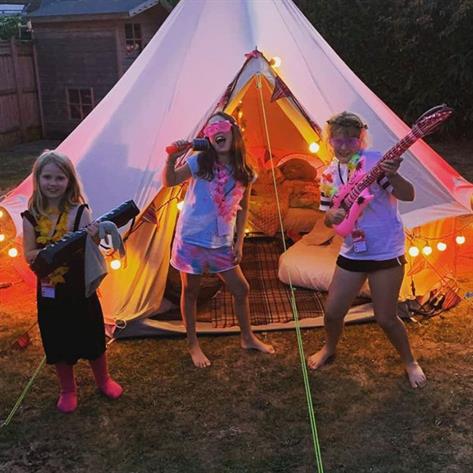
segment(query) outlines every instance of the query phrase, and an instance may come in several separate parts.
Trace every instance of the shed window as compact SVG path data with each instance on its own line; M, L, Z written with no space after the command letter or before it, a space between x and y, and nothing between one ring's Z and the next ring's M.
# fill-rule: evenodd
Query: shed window
M143 48L143 43L142 36L141 25L137 23L125 23L125 31L126 49L127 53L140 53Z
M84 118L90 113L94 106L93 93L93 88L67 88L67 101L69 113L69 119L76 119L81 120Z

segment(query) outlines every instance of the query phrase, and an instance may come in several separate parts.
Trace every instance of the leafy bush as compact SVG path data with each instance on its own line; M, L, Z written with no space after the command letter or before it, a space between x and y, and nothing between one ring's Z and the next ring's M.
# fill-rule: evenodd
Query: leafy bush
M8 40L13 37L18 37L18 25L21 21L21 16L0 16L0 40Z
M294 0L315 27L356 74L406 122L411 123L423 112L432 106L445 102L457 111L444 128L444 132L454 136L473 136L473 36L473 0L393 0L382 2L378 0Z

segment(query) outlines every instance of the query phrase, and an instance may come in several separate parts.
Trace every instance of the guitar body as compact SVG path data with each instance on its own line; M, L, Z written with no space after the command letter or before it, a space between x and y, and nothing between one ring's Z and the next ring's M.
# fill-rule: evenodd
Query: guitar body
M336 233L341 236L344 237L351 233L354 228L356 222L368 204L373 200L374 196L370 194L368 188L365 188L354 203L348 209L344 219L340 224L332 226ZM365 174L360 174L356 176L348 183L341 186L338 193L334 196L332 208L341 208L346 210L343 202L345 198L352 192L356 185L358 183L364 178Z

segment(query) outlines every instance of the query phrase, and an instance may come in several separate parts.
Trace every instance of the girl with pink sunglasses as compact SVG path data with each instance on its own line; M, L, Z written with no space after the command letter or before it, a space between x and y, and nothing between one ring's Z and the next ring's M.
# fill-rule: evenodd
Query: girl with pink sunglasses
M251 185L255 178L254 171L246 164L244 143L240 131L232 116L218 111L208 121L204 133L210 144L209 149L188 157L185 163L176 167L176 162L189 148L187 141L181 140L174 142L176 151L168 155L162 178L164 186L176 186L189 179L189 184L177 226L171 254L171 265L180 271L182 285L181 296L181 312L186 326L188 347L194 366L201 368L208 367L211 363L200 347L196 332L197 297L199 293L202 275L206 272L217 274L227 286L233 297L234 309L241 328L241 348L254 349L267 353L274 353L274 348L258 339L251 330L249 311L249 285L239 265L242 259L243 243Z

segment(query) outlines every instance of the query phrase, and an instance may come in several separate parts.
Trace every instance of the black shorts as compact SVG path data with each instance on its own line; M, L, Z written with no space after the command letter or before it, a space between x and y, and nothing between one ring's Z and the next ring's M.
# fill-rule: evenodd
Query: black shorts
M339 267L348 271L355 272L360 272L367 273L376 271L406 265L406 259L404 255L399 256L399 257L386 260L355 260L347 258L341 255L339 255L336 263Z

